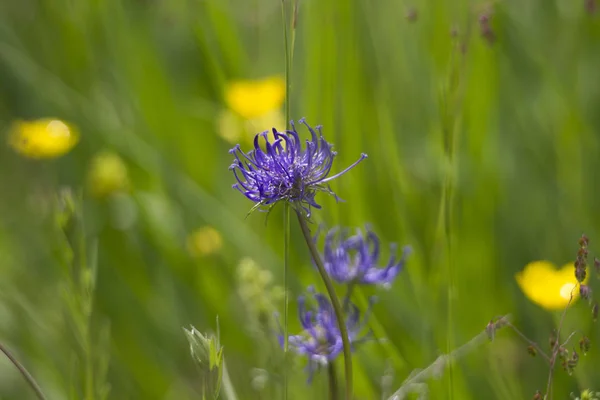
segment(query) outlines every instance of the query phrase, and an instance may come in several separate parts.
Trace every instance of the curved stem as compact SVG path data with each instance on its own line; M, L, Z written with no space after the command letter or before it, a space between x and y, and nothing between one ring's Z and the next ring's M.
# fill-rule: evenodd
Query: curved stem
M47 400L43 393L41 389L32 376L27 370L8 350L1 342L0 344L0 351L6 355L6 356L19 371L36 394L37 398L41 400Z
M353 381L352 374L352 364L350 343L347 328L341 306L338 298L335 292L334 286L325 269L322 261L315 244L311 236L307 222L300 212L296 211L299 223L304 237L317 268L325 285L333 307L338 324L342 340L346 380L346 400L352 400L352 395Z
M511 323L507 321L506 326L513 330L516 334L517 334L526 342L530 345L534 347L537 352L549 363L550 361L550 356L548 356L540 346L535 342L531 340Z

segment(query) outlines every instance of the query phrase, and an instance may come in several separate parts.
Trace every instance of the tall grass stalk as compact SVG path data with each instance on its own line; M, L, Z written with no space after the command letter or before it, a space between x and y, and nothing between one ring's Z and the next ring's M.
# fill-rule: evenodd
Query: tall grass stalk
M449 74L441 95L441 119L442 141L446 164L446 172L444 178L440 203L439 228L442 232L438 232L444 251L448 289L447 290L447 323L446 350L449 355L448 360L448 392L449 398L453 398L453 362L451 350L454 346L453 322L454 314L453 302L456 285L454 277L453 260L453 217L455 186L455 182L457 175L457 161L456 156L462 99L464 60L464 52L460 44L451 51L449 66Z
M288 26L289 19L286 4L286 0L282 0L282 12L285 59L285 115L286 127L290 122L290 112L291 74L295 36L295 32L297 12L297 2L294 2L294 7L292 19ZM287 365L289 344L288 341L288 315L289 293L288 287L289 269L290 224L289 211L289 204L284 202L284 219L283 223L284 235L284 329L284 356L285 360L284 375L284 389L283 398L287 400L288 390L288 370ZM288 39L288 30L291 30L291 44Z

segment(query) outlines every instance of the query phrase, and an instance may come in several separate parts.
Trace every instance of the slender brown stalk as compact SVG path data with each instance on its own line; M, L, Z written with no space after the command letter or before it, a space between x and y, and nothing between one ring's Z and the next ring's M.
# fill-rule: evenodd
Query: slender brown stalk
M38 398L38 399L42 400L46 400L46 398L42 391L40 387L32 376L27 370L11 353L1 342L0 344L0 349L5 355L19 371L33 390Z
M552 385L556 360L560 349L562 346L560 342L560 334L566 313L573 300L573 292L576 288L573 288L570 295L569 301L566 306L562 313L557 329L556 336L556 341L552 349L552 354L550 360L548 381L546 390L545 399L550 400L552 399ZM567 339L568 341L571 336Z
M516 333L526 342L535 348L538 353L549 363L551 359L542 349L537 343L531 340L511 323L507 320L506 325L506 326L513 330Z

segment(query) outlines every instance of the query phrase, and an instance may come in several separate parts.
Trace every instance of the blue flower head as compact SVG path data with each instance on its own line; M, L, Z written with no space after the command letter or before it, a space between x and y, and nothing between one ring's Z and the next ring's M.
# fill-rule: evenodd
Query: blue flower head
M354 236L348 236L347 231L336 228L330 230L326 235L323 256L324 268L333 279L339 283L377 284L389 287L404 265L406 258L410 252L410 247L406 246L400 259L396 260L396 246L392 243L390 259L385 267L379 267L380 240L367 226L365 235L359 228Z
M308 359L307 369L309 376L308 380L311 381L315 370L333 361L343 350L342 338L338 326L333 307L326 296L319 293L315 293L313 289L309 287L316 304L311 307L307 307L306 298L302 296L298 298L298 305L299 317L303 330L301 334L288 336L289 348L301 355L306 355ZM360 310L351 302L346 309L346 322L351 348L354 351L356 345L367 340L371 337L371 332L361 335L374 301L370 301L368 310L364 314L361 321ZM279 341L283 347L283 335L279 335Z
M233 186L249 199L255 202L255 208L268 208L280 201L287 201L309 217L311 207L322 208L315 202L315 194L320 191L335 195L329 187L328 182L344 174L366 158L366 154L362 154L359 160L338 174L329 176L336 153L332 149L332 145L325 141L321 133L321 125L314 129L302 119L298 122L307 127L311 135L311 140L306 140L304 148L293 121L291 121L292 131L279 132L273 127L273 142L268 139L268 131L257 134L254 139L254 148L247 153L243 152L238 144L229 152L236 157L230 168L233 172L237 181ZM260 144L261 137L264 141L264 148Z

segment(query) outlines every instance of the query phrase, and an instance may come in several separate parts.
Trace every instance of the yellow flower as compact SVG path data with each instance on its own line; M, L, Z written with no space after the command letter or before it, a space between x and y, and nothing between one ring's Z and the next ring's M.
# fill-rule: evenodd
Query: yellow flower
M553 264L547 261L535 261L528 264L523 271L519 272L515 276L517 282L524 294L533 302L549 310L555 310L564 309L569 302L570 297L572 292L574 302L579 296L579 292L578 283L574 274L574 264L570 263L557 270ZM588 281L589 273L584 282Z
M79 135L76 129L67 123L57 119L46 118L30 121L15 121L9 134L9 145L18 153L26 157L37 159L48 159L60 157L70 151L77 143L79 139Z
M225 90L225 100L229 108L240 116L245 119L253 119L264 115L274 110L282 107L285 95L285 81L280 77L276 76L257 80L240 80L229 83Z
M188 236L187 243L187 248L191 255L195 257L205 256L219 252L221 250L223 242L220 234L217 230L210 226L205 226L198 229Z
M88 186L91 193L97 197L106 197L116 192L125 191L129 188L129 182L127 166L119 156L118 154L110 152L101 152L94 157L91 163L88 175Z
M231 143L236 144L242 142L247 143L251 143L254 137L257 133L275 128L279 131L285 130L286 126L282 112L279 110L274 110L256 118L245 120L229 110L224 110L219 116L217 123L218 132L221 137ZM268 137L271 142L275 139L270 131Z

